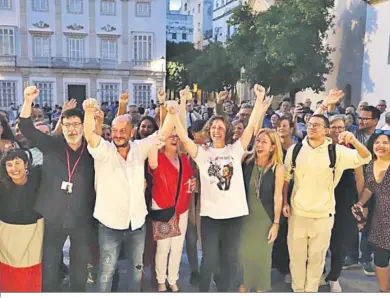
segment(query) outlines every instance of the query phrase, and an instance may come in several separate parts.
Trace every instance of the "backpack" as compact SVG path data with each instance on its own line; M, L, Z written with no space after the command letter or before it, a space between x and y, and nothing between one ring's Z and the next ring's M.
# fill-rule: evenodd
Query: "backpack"
M329 144L328 147L328 151L330 162L329 168L333 169L332 170L333 176L333 181L335 177L336 153L336 145L334 144ZM298 143L297 143L293 149L292 156L292 167L290 173L293 174L296 167L296 160L299 153L303 145L302 146L302 142Z

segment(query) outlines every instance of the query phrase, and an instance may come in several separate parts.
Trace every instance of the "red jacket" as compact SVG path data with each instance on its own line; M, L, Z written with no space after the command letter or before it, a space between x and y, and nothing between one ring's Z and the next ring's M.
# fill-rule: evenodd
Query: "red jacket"
M149 169L153 179L152 196L157 205L162 209L166 209L174 206L176 193L177 189L179 172L176 168L166 156L164 153L158 152L158 167L154 170ZM194 172L191 166L189 158L185 154L181 154L182 168L182 178L181 182L180 193L176 207L176 214L180 215L187 211L189 207L191 197L191 193L187 193L188 189L188 180L193 176Z

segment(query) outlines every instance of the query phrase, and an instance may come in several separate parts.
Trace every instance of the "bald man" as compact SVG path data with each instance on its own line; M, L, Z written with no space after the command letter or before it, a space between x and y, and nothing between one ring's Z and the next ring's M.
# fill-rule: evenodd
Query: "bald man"
M96 99L86 99L83 104L85 114L84 129L85 137L88 143L88 150L94 159L95 173L96 200L94 216L99 222L98 234L99 242L99 270L97 280L97 288L99 292L111 292L113 277L117 264L121 246L124 244L124 253L130 264L128 271L130 275L128 282L128 291L137 292L141 291L141 280L143 269L143 258L145 239L145 218L147 214L146 202L144 192L144 164L152 147L161 145L159 137L154 135L142 140L131 141L131 117L127 115L117 116L112 123L112 142L105 141L101 136L95 133L95 122L94 117L98 107ZM165 121L160 133L167 135L173 128L173 121Z

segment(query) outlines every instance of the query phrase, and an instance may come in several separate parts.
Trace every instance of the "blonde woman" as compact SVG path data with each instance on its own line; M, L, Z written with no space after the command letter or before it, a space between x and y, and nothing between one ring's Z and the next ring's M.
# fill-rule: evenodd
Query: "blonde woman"
M253 150L244 158L243 167L244 179L249 210L249 216L245 217L244 219L240 242L240 263L242 267L242 282L239 291L244 293L253 289L259 292L271 291L271 274L272 252L273 243L278 235L282 205L282 191L284 180L283 156L281 143L276 132L270 129L261 129L256 136Z

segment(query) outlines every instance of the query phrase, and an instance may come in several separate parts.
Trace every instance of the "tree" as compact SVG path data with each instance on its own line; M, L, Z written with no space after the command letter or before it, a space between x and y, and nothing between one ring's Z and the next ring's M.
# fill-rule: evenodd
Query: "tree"
M208 45L193 62L189 64L187 68L190 75L190 83L197 83L200 89L212 92L212 91L221 90L225 87L230 88L234 86L239 77L239 73L238 69L234 67L227 54L226 50L220 42L216 42Z
M254 13L248 5L242 5L235 8L229 23L239 28L228 42L227 50L231 60L236 68L244 66L246 70L246 79L251 83L260 82L266 86L271 86L271 94L281 94L289 92L294 94L298 91L308 88L318 92L324 90L325 75L331 71L333 66L329 56L333 50L325 42L334 17L331 13L334 0L279 0L265 12Z
M190 83L187 69L187 65L193 61L198 57L200 51L196 50L193 44L188 42L179 43L175 43L167 41L167 88L171 90L177 91L182 89Z

